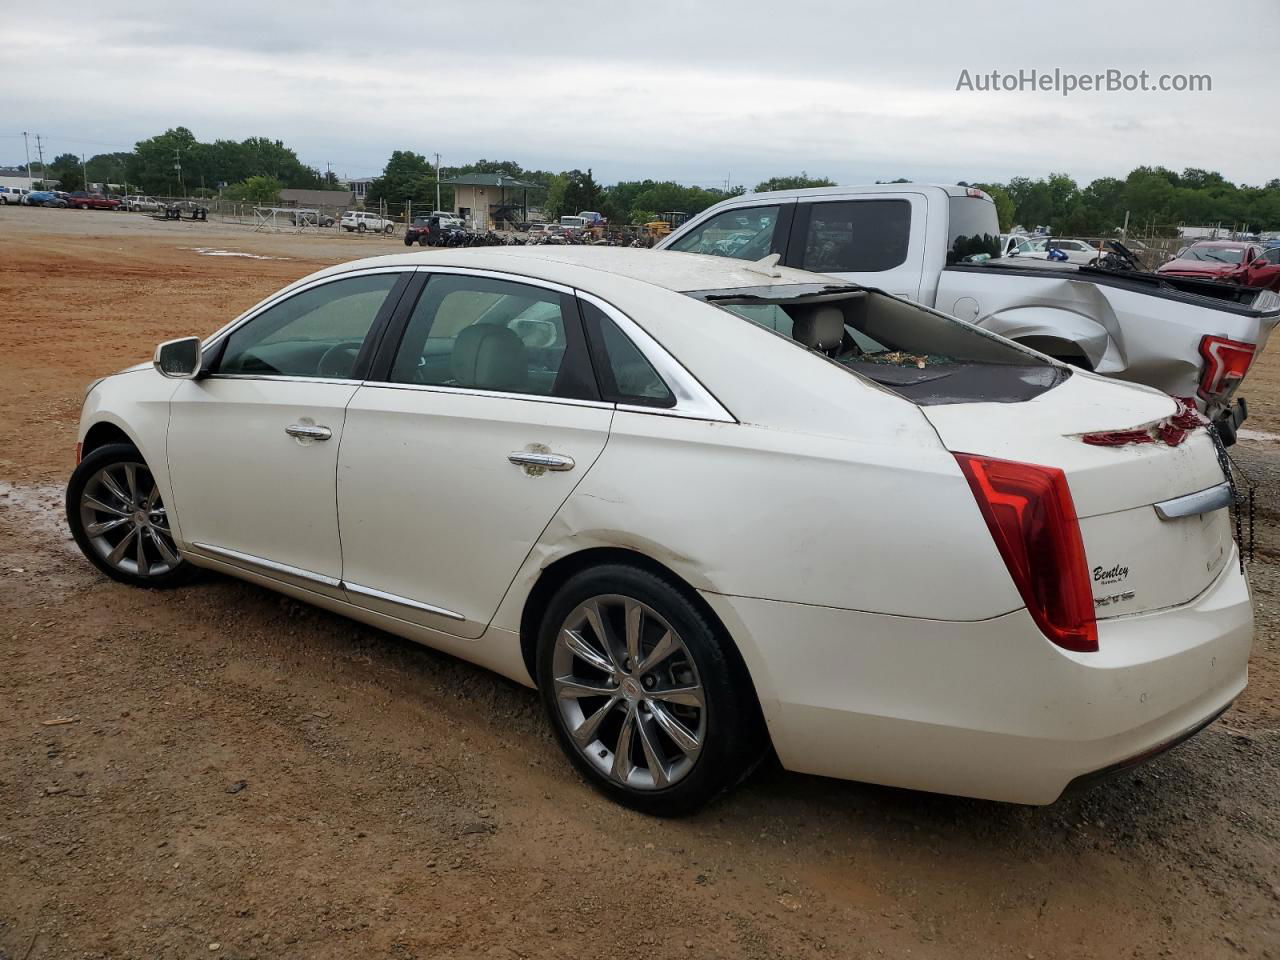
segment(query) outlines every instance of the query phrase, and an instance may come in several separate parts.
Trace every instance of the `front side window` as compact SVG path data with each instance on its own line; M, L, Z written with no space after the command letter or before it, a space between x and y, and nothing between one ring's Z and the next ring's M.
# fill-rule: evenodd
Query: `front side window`
M711 218L671 244L670 250L730 257L735 259L756 260L775 252L775 239L782 207L775 205L727 210Z
M386 299L401 275L394 272L341 279L302 291L270 307L231 333L214 372L219 374L278 375L335 379L351 379L360 349Z
M818 273L877 272L889 270L906 262L910 236L911 204L906 199L870 199L847 201L835 201L812 204L800 268Z
M390 382L430 386L444 386L581 399L594 399L595 391L576 316L567 316L562 296L555 291L506 280L442 274L431 278L411 315L389 374Z

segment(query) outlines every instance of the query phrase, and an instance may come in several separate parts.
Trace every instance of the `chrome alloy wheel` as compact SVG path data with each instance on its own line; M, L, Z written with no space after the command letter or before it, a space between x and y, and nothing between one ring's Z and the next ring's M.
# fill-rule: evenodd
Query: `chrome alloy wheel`
M140 577L155 577L170 572L182 561L175 546L158 488L147 466L142 462L113 462L97 471L84 486L79 505L81 522L91 547L105 563L125 573Z
M556 702L569 737L583 757L611 780L636 790L659 790L677 783L694 768L706 735L706 698L692 658L680 636L652 607L626 596L602 595L591 598L573 610L562 625L555 641L552 664Z

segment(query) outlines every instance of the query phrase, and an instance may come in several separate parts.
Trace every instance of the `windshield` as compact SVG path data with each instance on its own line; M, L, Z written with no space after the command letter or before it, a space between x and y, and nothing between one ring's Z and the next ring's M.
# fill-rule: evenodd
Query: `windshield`
M780 211L779 206L763 206L728 210L711 218L672 243L668 249L683 252L697 253L751 260L757 260L772 252L774 234Z
M829 287L815 294L806 289L789 295L784 286L746 290L704 291L688 295L708 301L821 355L859 376L874 382L920 405L965 402L1022 402L1042 393L1068 378L1070 371L1001 337L894 297L854 287Z
M1238 264L1242 262L1244 255L1244 248L1224 247L1215 247L1194 245L1183 252L1182 259L1201 261L1217 262Z

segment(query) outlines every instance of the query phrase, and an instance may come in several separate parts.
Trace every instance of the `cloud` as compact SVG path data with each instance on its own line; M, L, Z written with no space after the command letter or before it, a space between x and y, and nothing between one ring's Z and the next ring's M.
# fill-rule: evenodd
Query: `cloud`
M47 134L53 151L99 152L182 123L204 139L266 135L284 139L310 164L351 175L377 174L392 148L442 153L447 164L481 157L514 159L532 168L592 167L603 181L651 176L701 182L753 183L768 176L803 169L848 183L893 177L993 180L1063 170L1083 181L1148 163L1218 169L1230 178L1259 183L1274 176L1279 137L1256 101L1271 84L1269 39L1280 24L1280 8L1261 2L1237 4L1231 17L1205 17L1202 3L1165 2L1160 17L1112 5L927 4L675 3L667 0L625 5L494 0L484 5L311 4L304 8L227 0L211 15L207 5L137 3L94 29L94 44L21 11L10 12L0 78L11 106L0 146L11 160L22 128ZM956 92L959 71L1034 69L1212 73L1213 92L1193 94L1084 94ZM97 7L62 7L68 22L98 23ZM1242 18L1259 29L1238 30Z

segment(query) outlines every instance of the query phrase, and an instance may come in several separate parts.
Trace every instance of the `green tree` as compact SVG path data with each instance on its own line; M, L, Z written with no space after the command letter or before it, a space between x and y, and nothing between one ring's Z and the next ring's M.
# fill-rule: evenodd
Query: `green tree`
M390 205L399 205L409 200L416 206L430 207L434 204L435 188L435 175L425 156L414 152L397 150L393 152L384 168L382 176L373 180L368 189L365 202L369 206L375 206L383 201Z
M50 178L59 181L59 189L66 191L84 190L84 181L81 165L81 159L74 154L66 153L56 157L51 161L49 172Z
M190 130L181 126L136 143L132 159L127 165L127 179L140 187L143 192L165 195L177 195L180 184L180 173L182 183L191 182L192 175L196 184L200 181L199 163L203 159L196 150L197 140Z
M835 181L822 177L812 177L802 170L798 175L773 177L756 185L755 192L766 192L807 188L836 186Z
M223 194L227 199L265 205L273 205L280 202L280 192L283 188L282 182L272 177L257 175L246 178L243 182L232 185L225 190Z
M1005 188L999 184L984 184L979 183L971 185L982 190L992 197L996 207L1000 232L1008 232L1014 224L1015 208L1014 201Z

